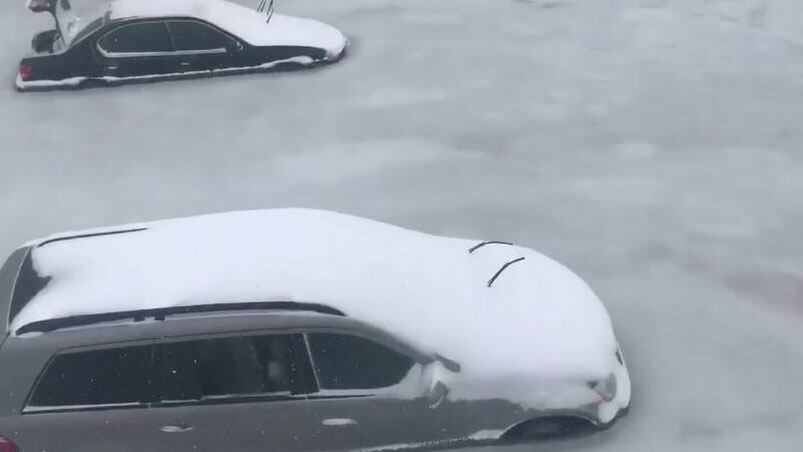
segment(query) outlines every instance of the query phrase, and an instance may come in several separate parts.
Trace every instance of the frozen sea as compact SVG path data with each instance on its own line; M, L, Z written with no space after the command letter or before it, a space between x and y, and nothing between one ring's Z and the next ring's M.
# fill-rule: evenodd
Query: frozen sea
M596 290L611 312L633 376L634 398L630 414L609 431L593 436L540 444L474 451L761 451L796 452L803 443L803 63L803 1L782 0L278 0L276 11L319 19L341 28L353 41L348 57L338 64L309 71L172 82L83 91L21 94L12 90L18 59L28 51L32 34L51 25L50 17L32 14L17 0L0 4L0 252L7 254L27 239L58 231L227 210L293 206L323 208L360 215L436 234L510 240L539 250L571 266Z

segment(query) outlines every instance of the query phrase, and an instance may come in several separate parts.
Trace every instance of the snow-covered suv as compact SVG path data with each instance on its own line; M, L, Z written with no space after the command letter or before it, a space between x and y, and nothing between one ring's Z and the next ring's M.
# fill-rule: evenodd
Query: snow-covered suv
M306 451L434 447L474 441L516 440L578 422L605 429L630 405L630 380L607 313L595 294L571 271L535 251L501 242L483 242L437 237L347 215L299 208L219 214L62 234L30 242L12 254L0 271L0 324L5 332L0 349L0 450L119 451L261 450Z

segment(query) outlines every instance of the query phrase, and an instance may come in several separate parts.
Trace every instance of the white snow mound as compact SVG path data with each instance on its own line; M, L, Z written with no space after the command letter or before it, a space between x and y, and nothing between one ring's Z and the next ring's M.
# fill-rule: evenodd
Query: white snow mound
M439 237L349 215L306 209L279 209L225 213L87 231L76 234L146 228L139 232L47 242L70 234L62 234L30 243L34 270L52 279L13 320L12 331L31 322L76 315L214 303L265 301L317 302L341 309L348 315L382 328L430 352L437 352L462 364L464 371L475 375L520 375L524 373L547 377L604 377L611 371L616 342L606 309L588 286L567 268L537 252L517 246L487 245L470 254L467 250L478 241ZM505 270L490 289L486 282L507 262L520 257L527 258Z

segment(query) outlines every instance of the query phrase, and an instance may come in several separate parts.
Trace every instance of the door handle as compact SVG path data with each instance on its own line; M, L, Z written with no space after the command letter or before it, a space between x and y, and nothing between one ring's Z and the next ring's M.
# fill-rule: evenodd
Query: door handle
M117 70L119 67L116 65L110 65L105 67L107 68L105 69L110 70Z
M179 63L181 64L179 65L184 66L190 66L191 63L189 62L183 61Z
M175 425L168 425L160 427L160 430L165 433L183 433L188 432L194 430L194 427L186 424L179 424Z

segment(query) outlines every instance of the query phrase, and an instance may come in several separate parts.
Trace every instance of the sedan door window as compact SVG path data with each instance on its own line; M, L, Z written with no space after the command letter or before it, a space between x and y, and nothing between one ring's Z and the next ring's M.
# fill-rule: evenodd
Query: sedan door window
M175 51L166 23L160 22L144 22L120 27L103 36L98 42L98 46L106 56L138 56L157 55Z
M259 336L235 337L167 343L163 344L162 400L168 402L210 399L227 399L248 396L274 394L291 395L297 382L296 353L292 334Z
M185 21L173 21L169 22L169 28L174 40L176 50L184 52L189 51L218 51L223 52L234 43L232 39L220 32L202 23L195 21L183 20Z
M415 363L413 359L389 347L358 336L326 333L313 333L308 335L308 339L313 362L321 389L335 390L384 388L398 384L408 373Z

